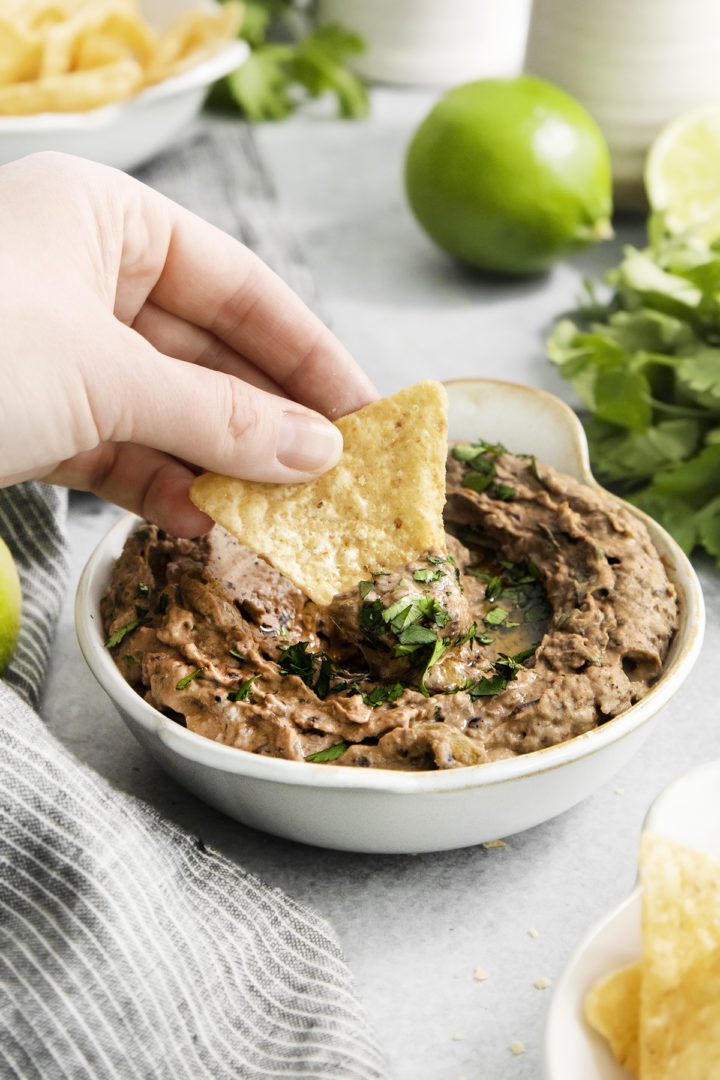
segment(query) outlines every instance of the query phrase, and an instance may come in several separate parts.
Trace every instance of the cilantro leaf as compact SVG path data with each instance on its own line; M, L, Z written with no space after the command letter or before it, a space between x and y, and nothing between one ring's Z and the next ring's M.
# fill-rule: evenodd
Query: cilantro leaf
M192 672L179 680L176 685L176 690L182 691L186 689L192 681L202 674L202 668L197 668Z
M381 685L376 687L368 693L362 693L362 699L367 706L375 707L381 704L393 702L401 697L406 688L400 683L392 683L394 684Z
M321 763L335 760L341 756L348 748L350 744L344 741L333 745L323 750L305 756L305 761L315 763Z
M498 673L491 676L479 678L467 691L472 701L481 696L493 696L498 694L507 688L508 680Z
M680 357L675 367L675 376L677 389L708 409L720 410L720 348L706 346L693 349L693 355Z
M368 96L365 83L347 67L347 60L364 49L366 43L355 32L336 25L312 26L292 0L251 0L244 5L244 16L240 34L251 46L250 56L243 64L214 86L208 100L209 105L218 109L240 111L250 121L280 120L288 116L305 100L329 94L335 97L338 115L344 118L364 117L368 111Z
M589 412L585 422L594 472L605 483L660 522L689 554L700 546L720 561L717 522L720 488L720 249L693 235L665 236L654 226L647 249L627 248L619 265L605 277L612 290L608 302L557 321L547 343L548 358L572 384Z
M429 671L439 660L443 655L450 643L439 639L435 643L433 649L428 658L421 675L418 686L421 693L427 697L429 693L425 685L425 679Z
M413 580L424 583L432 583L436 582L444 577L444 572L441 570L432 570L428 568L421 568L413 572Z
M105 648L112 648L120 644L125 637L134 630L146 621L141 618L137 618L115 630L105 643Z
M239 685L237 689L229 692L227 696L230 701L234 702L247 700L252 694L253 683L260 678L260 673L253 675Z
M488 492L492 495L504 501L511 499L515 496L515 489L497 480L495 459L508 452L501 443L492 444L479 440L471 445L461 444L453 447L451 453L454 458L468 466L461 482L462 486L478 493Z
M505 622L509 614L508 610L498 605L488 611L484 617L484 622L488 625L495 626L500 625Z
M312 653L308 652L309 642L302 641L290 646L280 646L281 656L279 670L282 675L296 675L323 701L333 689L338 690L340 686L332 687L333 680L340 674L340 670L334 660L325 652ZM343 681L342 689L348 684Z

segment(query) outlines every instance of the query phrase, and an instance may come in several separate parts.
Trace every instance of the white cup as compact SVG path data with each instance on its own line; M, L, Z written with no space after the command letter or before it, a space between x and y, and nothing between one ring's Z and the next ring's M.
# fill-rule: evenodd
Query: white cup
M612 160L616 206L627 209L644 207L643 164L652 140L667 122L693 107L720 99L720 0L534 0L528 34L524 69L565 89L593 115L608 141Z
M424 86L450 86L483 77L512 75L519 72L522 64L529 14L530 0L317 0L315 8L318 23L337 23L356 31L366 40L366 50L351 61L355 71L372 81Z

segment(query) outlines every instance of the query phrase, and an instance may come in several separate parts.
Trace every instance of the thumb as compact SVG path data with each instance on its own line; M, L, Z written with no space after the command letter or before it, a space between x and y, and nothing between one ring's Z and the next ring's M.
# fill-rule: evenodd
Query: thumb
M101 439L149 445L206 470L251 480L279 483L297 482L311 479L336 464L342 452L342 435L327 418L299 404L251 385L236 377L170 357L156 350L132 329L116 322L112 348L91 392L91 404Z

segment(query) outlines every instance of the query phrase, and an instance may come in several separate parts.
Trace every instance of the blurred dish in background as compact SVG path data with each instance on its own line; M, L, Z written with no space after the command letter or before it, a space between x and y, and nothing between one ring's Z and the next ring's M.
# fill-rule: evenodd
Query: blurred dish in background
M643 183L643 161L655 136L666 123L683 112L720 97L720 65L717 58L720 45L720 5L713 0L610 0L600 3L593 0L534 0L528 33L524 70L552 81L573 95L594 117L605 134L612 156L616 206L621 209L643 209L646 205Z
M0 0L0 114L0 165L35 151L53 150L71 153L125 169L132 169L169 145L199 110L211 84L246 61L250 47L234 37L241 17L241 6L199 5L191 0L146 0L142 19L137 15L138 5L127 0L98 3L71 0L61 3L34 2L29 5ZM19 40L27 50L22 65ZM174 20L166 31L154 29Z
M518 74L522 64L531 0L447 0L443 3L429 0L316 0L316 19L321 24L339 23L359 33L366 41L366 50L351 62L355 71L372 81L412 85L449 86L471 79L489 76Z
M237 35L242 19L242 6L235 2L209 8L197 4L188 10L177 7L171 24L163 26L153 17L152 4L148 4L148 18L137 0L33 0L19 5L16 0L0 0L0 114L13 116L52 112L86 111L130 96L188 70L215 54Z

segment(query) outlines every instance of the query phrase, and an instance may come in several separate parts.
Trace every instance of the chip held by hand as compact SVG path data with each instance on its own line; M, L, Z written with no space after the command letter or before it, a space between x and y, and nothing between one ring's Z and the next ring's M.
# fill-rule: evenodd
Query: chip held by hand
M245 545L256 551L318 604L327 605L336 594L347 590L376 571L397 567L432 549L446 550L443 516L447 446L447 395L442 384L427 379L339 419L336 424L343 436L344 451L337 465L318 478L305 483L279 485L249 481L208 473L197 478L190 489L191 501Z

